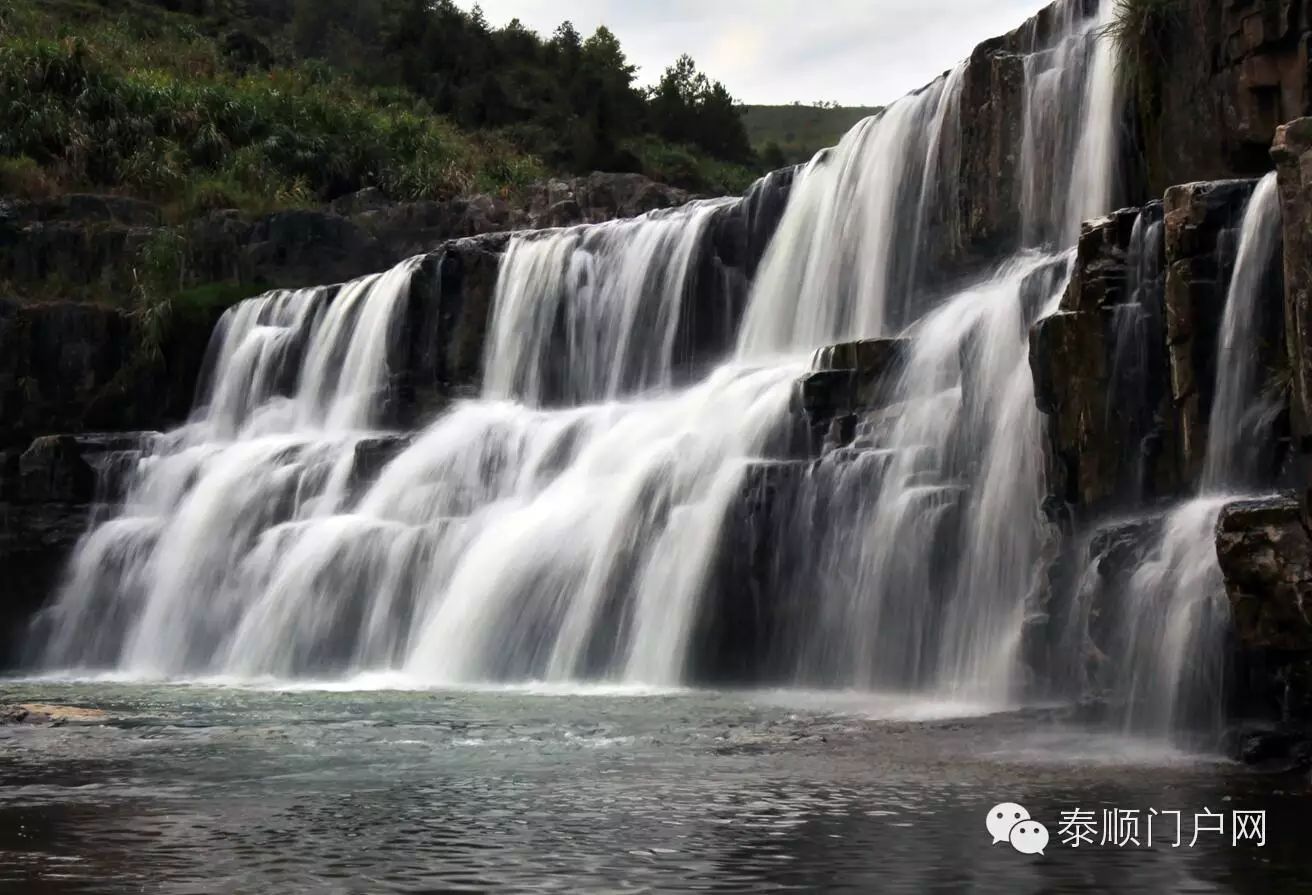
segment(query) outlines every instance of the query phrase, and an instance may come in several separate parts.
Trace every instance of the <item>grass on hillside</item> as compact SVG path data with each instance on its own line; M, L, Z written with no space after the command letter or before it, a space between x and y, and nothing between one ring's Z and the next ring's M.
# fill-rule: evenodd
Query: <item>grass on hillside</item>
M845 133L859 121L880 111L880 107L833 107L793 104L789 105L750 105L742 107L743 117L753 148L759 153L765 154L771 142L779 147L784 162L794 164L808 161L820 150L837 144Z
M462 130L407 89L369 87L317 60L243 72L226 57L217 38L201 31L202 20L130 0L108 5L90 0L0 0L0 115L8 125L0 131L0 191L29 197L76 189L121 192L161 202L177 221L220 206L255 213L320 203L365 187L378 187L394 199L442 199L475 193L508 194L553 172L498 132ZM626 145L652 178L715 194L743 191L757 172L645 136Z

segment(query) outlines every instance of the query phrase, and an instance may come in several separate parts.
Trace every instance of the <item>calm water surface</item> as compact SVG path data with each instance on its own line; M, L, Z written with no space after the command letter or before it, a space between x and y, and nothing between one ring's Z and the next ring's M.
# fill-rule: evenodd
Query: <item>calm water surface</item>
M459 692L302 688L0 681L0 702L48 702L101 708L113 717L107 725L0 728L0 890L18 892L343 892L489 890L710 891L844 890L866 892L1312 892L1312 791L1306 778L1260 776L1226 763L1080 731L1039 710L984 715L970 706L909 702L858 694L658 692L534 688ZM1185 845L1173 850L1174 829L1153 849L1061 845L1060 813L1111 808L1185 812ZM1046 856L1026 856L990 841L983 817L997 801L1022 802L1053 834ZM1230 811L1267 811L1267 846L1230 844ZM1192 849L1193 815L1206 809L1227 815L1226 836L1204 833Z

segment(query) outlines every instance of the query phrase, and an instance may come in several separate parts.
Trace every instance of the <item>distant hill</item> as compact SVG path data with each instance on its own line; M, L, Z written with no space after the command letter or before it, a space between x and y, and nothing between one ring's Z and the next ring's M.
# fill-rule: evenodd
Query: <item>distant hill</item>
M807 161L820 149L837 144L845 132L862 119L880 111L882 107L853 107L806 105L797 103L788 105L745 105L740 108L750 141L754 149L764 158L772 152L766 148L773 142L777 144L785 164Z

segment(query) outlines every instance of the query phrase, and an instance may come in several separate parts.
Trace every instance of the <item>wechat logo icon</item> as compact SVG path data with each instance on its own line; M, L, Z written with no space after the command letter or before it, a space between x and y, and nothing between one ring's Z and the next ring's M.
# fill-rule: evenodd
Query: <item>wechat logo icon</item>
M1027 809L1016 803L1007 802L996 805L990 810L986 819L986 827L992 839L992 844L1009 843L1018 853L1030 855L1043 855L1049 841L1049 832L1045 825L1032 819Z

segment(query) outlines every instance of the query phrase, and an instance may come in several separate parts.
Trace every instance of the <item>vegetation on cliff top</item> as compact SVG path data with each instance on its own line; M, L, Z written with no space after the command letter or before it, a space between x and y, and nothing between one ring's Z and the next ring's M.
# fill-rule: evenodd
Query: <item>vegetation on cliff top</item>
M750 142L767 168L775 168L808 161L820 150L836 145L851 127L863 119L881 111L881 107L847 107L824 103L810 104L795 103L787 105L748 105L740 108Z
M1099 38L1111 41L1116 56L1118 76L1127 96L1133 97L1139 126L1147 138L1146 145L1158 145L1156 135L1162 112L1162 85L1169 72L1167 57L1167 43L1172 27L1177 24L1184 11L1182 0L1117 0L1111 22L1104 29ZM1154 171L1160 167L1160 159L1145 158L1151 180L1155 180Z
M112 189L164 202L180 217L219 206L255 211L316 203L372 185L396 199L441 198L477 192L504 193L549 174L601 169L636 171L682 186L709 191L738 191L750 181L755 162L728 92L681 58L650 92L640 90L615 38L603 28L585 41L566 23L547 41L516 24L491 30L478 11L466 14L445 0L5 0L0 0L0 111L8 125L0 134L0 190L31 194L70 189Z

